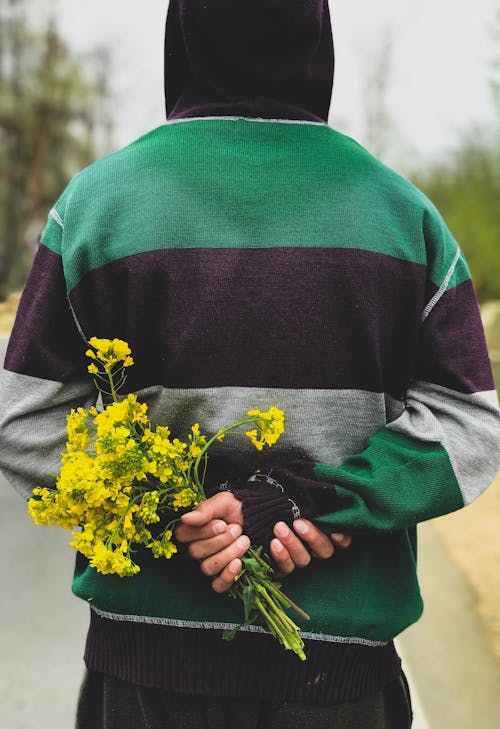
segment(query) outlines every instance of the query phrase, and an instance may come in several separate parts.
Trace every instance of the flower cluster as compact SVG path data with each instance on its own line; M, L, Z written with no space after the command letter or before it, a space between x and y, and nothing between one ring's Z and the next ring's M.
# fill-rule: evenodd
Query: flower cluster
M148 406L131 393L121 399L117 393L124 380L123 370L133 364L130 347L119 339L109 340L93 337L87 355L92 361L89 370L108 384L98 388L113 400L100 411L96 407L75 409L67 416L67 441L55 489L37 488L29 504L29 512L37 524L48 525L53 524L72 530L72 546L90 560L90 565L100 572L129 576L137 573L140 569L133 559L133 553L141 544L149 548L155 557L171 558L178 550L173 540L173 530L181 514L197 506L205 497L203 484L198 475L198 468L214 440L222 440L229 431L254 422L258 429L246 434L258 449L276 442L283 430L283 412L273 407L267 412L251 410L247 419L219 431L210 441L201 433L199 424L194 424L185 442L173 437L167 426L152 426L148 418Z
M125 369L133 364L130 347L119 339L107 340L94 337L86 354L92 360L88 369L107 404L101 411L94 407L73 409L67 418L67 442L55 488L37 488L29 502L29 512L37 524L46 525L55 524L73 531L71 545L88 559L91 567L104 574L134 575L141 569L132 557L140 544L149 549L154 557L170 559L178 550L173 540L174 529L182 514L195 507L206 498L199 468L202 462L206 468L207 452L213 443L222 441L227 434L251 425L255 428L245 433L257 450L274 445L284 431L284 412L273 406L268 411L250 410L245 418L220 430L209 440L201 433L199 424L194 424L185 442L173 437L166 425L152 426L148 418L148 406L131 393L123 397L118 395L126 380ZM252 549L242 558L243 568L230 594L243 601L246 626L259 620L284 647L294 651L303 661L305 657L298 627L282 609L292 607L307 618L305 614L287 598L271 580L272 567L261 555L261 549ZM225 638L232 638L233 630Z
M170 558L178 550L172 540L171 524L162 523L162 517L170 516L172 522L177 510L195 507L205 495L193 482L192 473L196 459L206 445L206 438L200 434L198 425L194 426L186 444L172 437L168 428L160 426L153 429L148 419L148 405L140 402L133 393L118 399L99 411L95 408L72 410L67 419L67 441L55 489L37 488L29 504L29 511L37 524L54 524L73 531L72 546L88 558L92 567L105 574L113 573L129 577L140 570L132 556L138 544L142 544L151 549L154 556ZM94 338L90 342L94 349L87 353L96 363L96 369L105 374L114 370L131 365L129 345L119 340L101 340Z
M258 410L252 410L248 411L248 417L257 418L255 422L258 428L248 432L246 434L250 439L253 444L259 451L263 449L264 445L271 446L277 442L284 431L284 412L275 407L271 407L267 412L262 412Z

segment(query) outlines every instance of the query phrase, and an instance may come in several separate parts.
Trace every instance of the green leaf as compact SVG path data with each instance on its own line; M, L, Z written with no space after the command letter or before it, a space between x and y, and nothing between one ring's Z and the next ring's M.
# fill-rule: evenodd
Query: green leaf
M239 626L234 629L225 631L224 630L223 636L223 640L228 641L232 641L235 637L241 626Z
M250 582L243 587L242 595L242 599L244 607L245 621L249 621L252 613L255 609L255 599L256 595L254 586Z

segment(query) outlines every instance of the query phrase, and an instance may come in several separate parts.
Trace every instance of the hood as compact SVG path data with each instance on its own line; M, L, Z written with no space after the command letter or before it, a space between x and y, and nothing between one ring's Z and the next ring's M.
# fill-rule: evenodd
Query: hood
M334 50L328 0L170 0L167 17L165 47L165 88L167 119L209 116L237 116L309 120L327 123L333 83L334 65Z

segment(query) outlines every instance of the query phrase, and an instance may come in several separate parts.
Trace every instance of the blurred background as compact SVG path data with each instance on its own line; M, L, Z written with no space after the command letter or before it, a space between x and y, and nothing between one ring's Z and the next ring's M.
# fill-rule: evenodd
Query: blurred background
M439 208L468 259L481 306L498 388L500 381L500 0L478 0L472 5L449 0L383 0L331 0L336 49L336 73L329 125L357 139L377 156L421 187ZM164 122L163 79L163 30L169 0L148 0L142 3L120 0L0 0L0 357L4 352L22 288L48 212L73 175L85 166ZM426 611L422 620L403 635L399 644L413 687L419 729L496 729L500 724L500 480L468 510L420 526L420 571ZM72 557L64 534L32 527L24 513L24 506L2 481L0 488L0 725L8 729L71 727L77 690L83 668L82 657L87 608L69 594Z

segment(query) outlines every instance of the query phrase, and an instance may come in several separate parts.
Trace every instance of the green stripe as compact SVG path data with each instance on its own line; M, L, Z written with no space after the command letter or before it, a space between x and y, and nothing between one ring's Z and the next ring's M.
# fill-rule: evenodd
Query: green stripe
M307 623L292 615L304 632L375 641L389 641L418 619L422 611L422 603L417 580L412 534L403 531L390 534L358 534L348 550L337 550L331 560L314 560L306 570L299 570L287 578L283 590L312 617ZM73 592L100 610L118 614L149 617L205 623L241 623L243 618L242 605L226 596L214 593L207 578L202 575L197 562L178 554L170 560L154 560L149 554L138 557L143 569L135 577L127 578L100 574L83 564L86 560L79 558L73 584Z
M454 262L459 251L459 246L439 213L432 203L427 200L427 208L424 215L423 231L428 251L428 264L430 280L439 288L446 282L446 289L450 289L471 277L466 261L460 252L456 265Z
M354 530L395 530L408 528L418 523L464 507L462 494L446 449L439 443L418 441L388 429L382 429L369 439L366 449L360 454L352 456L337 468L321 463L316 463L315 472L318 478L333 482L342 505L336 512L318 517L315 521L325 529L348 533Z
M45 228L40 239L42 244L49 248L54 253L60 256L62 248L62 234L63 232L61 226L56 222L54 218L49 217Z
M162 248L233 247L335 247L371 250L421 264L428 260L422 225L426 200L411 184L379 163L355 142L326 126L206 119L162 126L116 153L93 164L74 179L64 201L64 235L64 259L69 291L86 273L113 260L133 254Z

